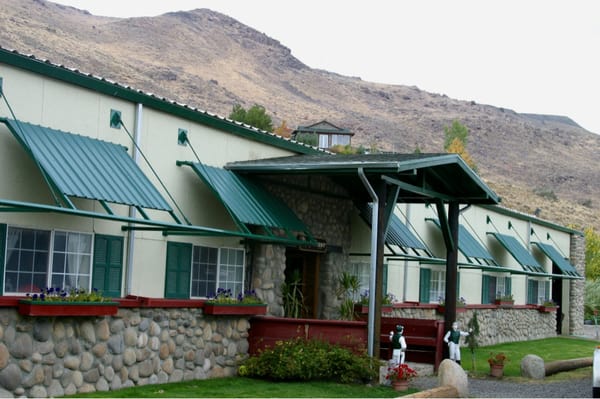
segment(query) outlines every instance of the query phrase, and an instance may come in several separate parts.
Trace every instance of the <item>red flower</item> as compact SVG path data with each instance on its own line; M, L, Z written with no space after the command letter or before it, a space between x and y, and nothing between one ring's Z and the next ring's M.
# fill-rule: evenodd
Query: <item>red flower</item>
M406 364L405 363L392 367L388 367L388 371L386 377L386 379L393 381L404 380L409 380L417 376L417 372Z

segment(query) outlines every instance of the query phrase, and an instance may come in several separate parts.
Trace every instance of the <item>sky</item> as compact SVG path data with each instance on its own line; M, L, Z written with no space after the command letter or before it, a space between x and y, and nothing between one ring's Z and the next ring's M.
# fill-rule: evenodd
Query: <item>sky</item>
M600 3L596 0L355 0L305 0L299 1L263 0L52 0L56 2L86 10L95 15L119 17L154 16L168 12L206 8L223 13L271 37L290 49L293 56L310 67L374 82L412 86L433 93L444 94L451 98L502 107L522 113L535 113L568 116L585 129L600 135Z

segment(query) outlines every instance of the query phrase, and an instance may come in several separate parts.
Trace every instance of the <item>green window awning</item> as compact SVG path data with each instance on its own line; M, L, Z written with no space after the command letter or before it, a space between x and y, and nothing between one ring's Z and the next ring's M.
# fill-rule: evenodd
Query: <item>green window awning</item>
M459 224L458 247L459 251L466 257L469 263L476 265L498 267L499 265L485 247L477 241L473 235L461 224ZM440 223L438 219L427 218L426 220L434 223L439 228L441 228Z
M514 237L494 232L488 232L487 234L494 236L500 243L526 271L545 274L546 273L544 269L529 252L526 248L519 243Z
M393 247L399 247L408 257L423 258L433 258L433 256L429 250L421 240L414 234L410 230L406 224L402 222L398 216L394 213L391 213L385 239L386 244L396 255L400 254L393 250ZM372 204L370 203L360 209L360 214L364 221L371 227L372 211Z
M67 205L74 207L66 197L74 197L172 212L172 209L127 152L126 147L100 140L11 119L2 118L0 121L6 125L18 141L37 164L53 192L59 195Z
M186 162L178 162L179 165L189 165L204 182L217 196L239 226L245 229L249 229L249 225L260 226L270 229L283 229L290 235L295 236L294 232L301 232L310 236L307 228L304 224L289 207L269 193L257 183L231 171L198 163Z
M538 242L533 242L544 254L554 262L563 273L565 275L573 277L582 278L573 265L561 255L555 247L551 245Z

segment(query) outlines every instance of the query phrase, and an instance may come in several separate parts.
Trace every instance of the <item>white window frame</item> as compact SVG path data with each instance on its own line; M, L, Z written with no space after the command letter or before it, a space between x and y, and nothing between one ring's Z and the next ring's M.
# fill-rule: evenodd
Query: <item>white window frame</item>
M436 269L432 268L431 270L429 291L431 303L440 303L440 300L445 300L446 270Z
M12 256L8 251L11 246L11 231L15 231L21 234L25 231L49 233L48 245L45 249L34 248L32 252L46 254L44 276L44 286L38 287L39 291L48 287L57 288L67 291L74 289L84 289L88 291L91 289L92 279L94 234L90 233L54 229L52 230L8 225L6 247L2 249L5 253L3 281L4 283L2 289L4 295L19 295L37 292L31 282L29 284L19 282L17 287L7 290L8 279L6 274L16 272L18 276L30 274L42 274L41 271L20 271L20 266L17 266L17 270L7 270L8 263ZM62 252L67 265L73 263L74 270L64 270L58 271L58 265L54 265ZM55 247L57 234L66 234L67 247L63 252ZM83 251L80 245L69 248L69 245L77 244L77 242L72 242L69 237L86 237L89 241ZM31 250L20 247L15 249L19 258ZM56 280L60 276L60 281Z
M229 247L212 247L204 245L194 245L192 253L192 264L190 282L191 282L190 291L190 297L195 298L207 298L214 295L219 288L227 289L231 289L233 295L236 296L241 293L244 294L245 286L246 256L245 250L241 248ZM201 266L199 261L196 257L197 251L203 248L210 250L218 250L217 255L216 264L210 263L206 265L211 266L216 266L215 271L214 290L206 288L206 293L199 290L195 293L193 286L198 281L205 281L210 284L214 281L202 280L195 277L199 274L196 268ZM206 276L205 272L202 276Z

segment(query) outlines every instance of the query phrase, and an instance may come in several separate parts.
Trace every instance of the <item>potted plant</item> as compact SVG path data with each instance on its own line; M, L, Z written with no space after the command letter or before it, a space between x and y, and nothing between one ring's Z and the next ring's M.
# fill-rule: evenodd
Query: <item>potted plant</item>
M368 314L369 298L369 290L367 289L360 294L360 298L359 302L354 305L355 313L362 314ZM397 300L394 294L390 293L386 293L382 298L381 305L381 313L391 313L393 310L393 305Z
M76 289L77 288L66 289L58 287L47 287L38 292L32 293L28 293L26 298L19 300L18 305L18 312L23 315L34 316L94 316L113 315L117 313L118 307L118 303L112 301L108 298L103 297L101 292L96 289L89 291L82 288Z
M494 377L498 377L499 378L503 376L503 371L505 363L509 361L506 355L502 352L497 353L491 352L489 357L488 362L490 366L490 375Z
M249 291L241 292L234 296L231 289L218 288L216 293L212 294L204 303L204 313L208 315L262 315L266 314L266 305L256 294L255 290Z
M508 294L504 295L499 294L496 298L495 300L495 304L499 306L512 306L514 303L514 299L512 294Z
M458 297L456 301L456 311L457 313L461 313L466 311L466 299L463 297ZM438 304L437 309L438 313L443 314L445 313L445 298L440 296L439 298L438 296Z
M343 320L354 320L355 314L354 303L360 288L360 279L355 275L350 274L346 272L343 272L338 279L338 287L336 292L338 297L341 301L340 308L340 318Z
M408 389L409 381L413 378L417 376L417 372L405 363L389 366L387 372L386 376L386 380L389 380L393 388L398 391L403 391Z
M545 300L538 308L539 311L543 313L547 313L556 311L558 307L556 303L554 301L550 300Z

